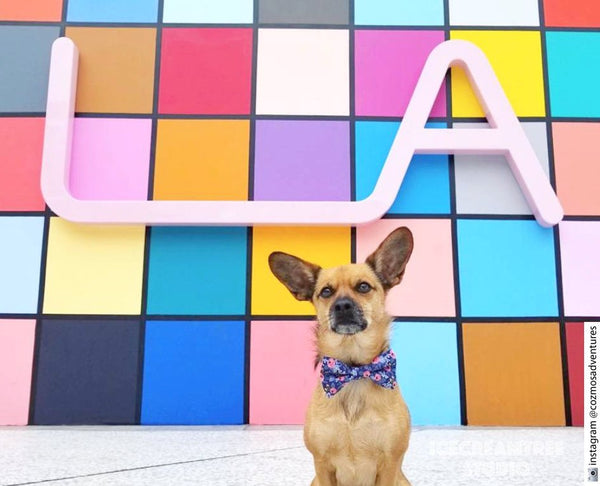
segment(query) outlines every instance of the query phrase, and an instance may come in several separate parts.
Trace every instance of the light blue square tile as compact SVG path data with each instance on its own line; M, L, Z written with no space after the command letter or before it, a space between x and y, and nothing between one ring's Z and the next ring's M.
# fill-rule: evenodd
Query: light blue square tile
M391 346L397 356L397 379L410 412L413 425L461 425L460 390L458 368L456 323L432 322L394 322L391 338Z
M541 227L536 221L526 220L459 220L457 228L458 242L458 261L462 315L469 317L486 317L557 316L558 312L554 241L553 230Z
M450 192L448 159L447 155L416 155L412 159L397 196L388 213L393 214L409 213L414 214L448 214L450 210ZM386 159L399 126L399 122L384 122L358 121L355 128L355 155L356 199L361 200L366 198L372 193ZM428 127L444 127L444 124L432 123Z
M67 21L72 22L95 22L140 23L152 23L157 22L158 12L158 0L68 0Z
M444 0L355 0L355 24L360 25L421 25L425 26L434 25L444 25Z
M43 236L44 228L44 217L16 217L0 217L0 313L18 313L33 314L37 313Z

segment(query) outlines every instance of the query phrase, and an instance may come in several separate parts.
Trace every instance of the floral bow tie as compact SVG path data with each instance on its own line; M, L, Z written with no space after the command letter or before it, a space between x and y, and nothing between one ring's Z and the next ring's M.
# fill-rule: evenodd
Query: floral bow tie
M388 389L394 389L398 386L395 377L396 359L395 353L392 350L388 350L375 357L370 364L359 366L350 366L336 359L328 357L323 357L322 362L321 380L323 388L328 398L332 397L337 393L348 383L354 380L368 378L378 385Z

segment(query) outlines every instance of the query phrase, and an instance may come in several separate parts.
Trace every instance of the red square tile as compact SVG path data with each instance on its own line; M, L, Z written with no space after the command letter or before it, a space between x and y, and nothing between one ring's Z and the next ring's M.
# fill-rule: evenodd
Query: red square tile
M244 28L164 28L162 38L159 95L159 112L164 113L191 114L250 114L252 47L252 29Z
M44 125L44 118L0 118L0 211L43 211L45 207L40 188L40 178Z
M566 338L568 363L569 387L572 425L577 426L583 426L584 396L583 383L584 385L584 364L583 359L584 337L584 324L580 322L578 323L566 323Z
M600 3L594 0L543 0L544 7L545 23L547 26L560 27L600 27Z

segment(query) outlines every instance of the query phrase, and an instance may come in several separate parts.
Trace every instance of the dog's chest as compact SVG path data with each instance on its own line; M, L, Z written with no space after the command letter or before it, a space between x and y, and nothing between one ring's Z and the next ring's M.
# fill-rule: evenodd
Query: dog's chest
M330 399L323 397L316 397L312 404L311 420L307 421L305 435L308 448L315 454L338 454L342 456L358 456L390 453L397 448L402 446L403 441L407 440L409 422L407 409L401 396L397 391L377 387L367 381L359 381L350 385L336 396Z

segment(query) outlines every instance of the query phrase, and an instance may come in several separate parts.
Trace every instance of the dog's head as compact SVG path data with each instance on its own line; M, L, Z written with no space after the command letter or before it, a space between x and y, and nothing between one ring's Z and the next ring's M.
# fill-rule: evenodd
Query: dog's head
M367 259L365 263L344 265L325 269L294 256L280 252L274 252L269 257L269 265L274 274L298 300L312 301L315 307L319 324L318 333L322 347L328 343L335 347L340 338L362 334L376 336L386 334L389 323L389 317L385 310L385 297L390 288L400 283L413 248L413 239L410 230L404 226L393 231Z

